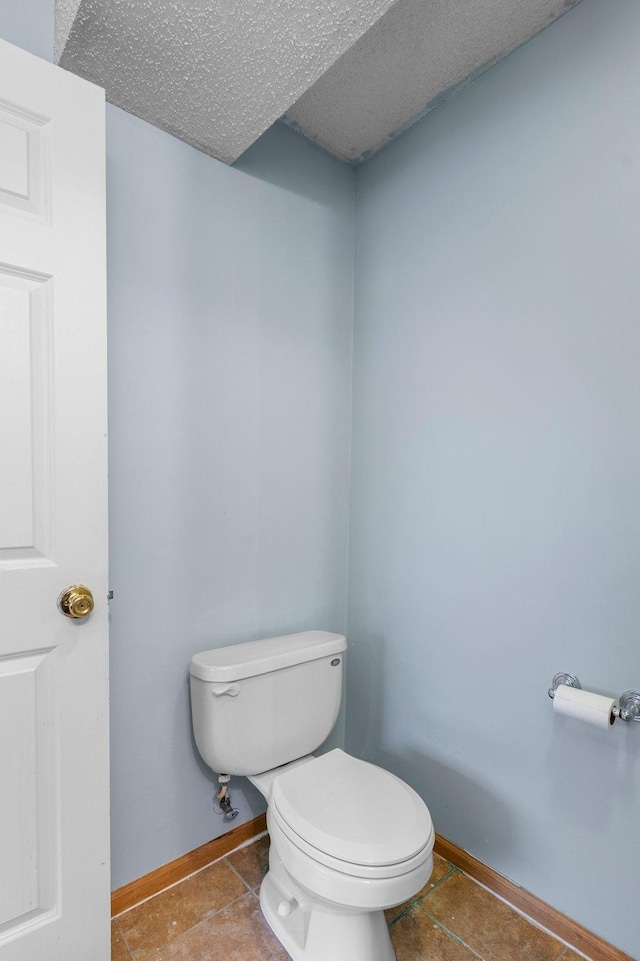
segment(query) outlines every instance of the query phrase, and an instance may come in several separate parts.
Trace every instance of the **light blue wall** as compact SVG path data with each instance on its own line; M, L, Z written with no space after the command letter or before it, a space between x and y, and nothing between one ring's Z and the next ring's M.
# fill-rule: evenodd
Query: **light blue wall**
M554 715L546 691L556 671L575 671L586 687L613 695L640 683L640 126L640 6L636 0L587 1L369 162L357 173L354 403L349 612L348 748L405 776L427 799L438 831L637 958L640 941L640 830L640 725L603 732Z
M109 108L107 142L109 302L111 585L115 592L111 625L112 659L113 883L116 887L223 832L228 826L212 812L213 776L200 760L192 742L187 677L189 657L201 649L307 628L345 630L354 217L353 173L278 124L231 169L116 108ZM262 799L243 778L231 783L243 819L265 809Z
M118 887L221 833L229 827L213 810L214 776L202 763L192 742L187 677L190 655L205 648L311 627L345 631L354 229L354 174L278 124L231 169L114 107L107 108L108 289L110 422L111 606L112 830L112 887ZM0 35L50 59L53 42L53 2L18 1L0 9ZM232 798L242 812L235 824L265 809L262 797L244 780L232 781Z
M350 594L349 714L350 748L401 773L426 796L439 831L632 954L637 954L640 769L640 732L617 725L608 735L554 717L545 691L555 670L575 670L586 685L610 694L639 684L640 430L639 339L637 57L640 15L636 0L585 3L358 171L357 288ZM108 176L112 535L112 662L114 887L221 832L210 806L213 785L190 740L185 669L191 653L204 646L309 626L344 628L353 216L352 174L277 127L230 170L113 107L108 110ZM13 0L0 6L0 35L48 58L52 52L53 0ZM233 793L246 818L263 806L250 789Z
M54 16L55 0L3 0L0 4L0 37L50 62L53 58L54 32Z

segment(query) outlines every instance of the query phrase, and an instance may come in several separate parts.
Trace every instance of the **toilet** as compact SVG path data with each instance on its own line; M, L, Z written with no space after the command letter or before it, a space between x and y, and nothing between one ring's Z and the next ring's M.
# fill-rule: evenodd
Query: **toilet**
M429 811L417 792L391 773L336 749L315 758L312 753L327 739L337 719L342 695L342 678L346 637L322 631L309 631L200 652L191 659L190 672L192 717L195 741L203 760L219 775L246 775L267 800L267 824L271 840L269 870L260 888L260 904L267 923L294 961L395 961L383 911L412 897L426 884L432 872L434 831Z

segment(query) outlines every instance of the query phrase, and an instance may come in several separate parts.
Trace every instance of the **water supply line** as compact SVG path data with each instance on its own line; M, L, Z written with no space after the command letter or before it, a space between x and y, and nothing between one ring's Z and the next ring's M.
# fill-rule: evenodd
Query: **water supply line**
M228 785L231 776L227 774L219 774L218 779L220 786L215 796L219 808L223 815L225 820L230 821L234 819L239 813L238 809L232 807L230 793Z

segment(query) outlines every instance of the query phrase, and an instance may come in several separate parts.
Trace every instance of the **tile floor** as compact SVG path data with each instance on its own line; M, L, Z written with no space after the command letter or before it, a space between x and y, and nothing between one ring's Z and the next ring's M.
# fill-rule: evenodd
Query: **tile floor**
M169 889L117 916L112 923L112 961L179 961L288 961L288 957L262 918L258 900L259 885L267 869L269 840L266 836L212 864ZM533 924L436 854L433 873L428 885L409 902L386 912L398 961L576 961L585 959Z

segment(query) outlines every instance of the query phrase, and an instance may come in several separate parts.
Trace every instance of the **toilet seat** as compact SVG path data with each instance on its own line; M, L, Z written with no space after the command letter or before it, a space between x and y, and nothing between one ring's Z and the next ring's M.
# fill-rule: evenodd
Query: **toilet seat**
M344 874L371 879L396 877L413 870L430 857L434 840L434 830L428 808L414 790L390 772L336 749L310 763L285 772L274 780L270 809L273 820L292 843L311 858Z

